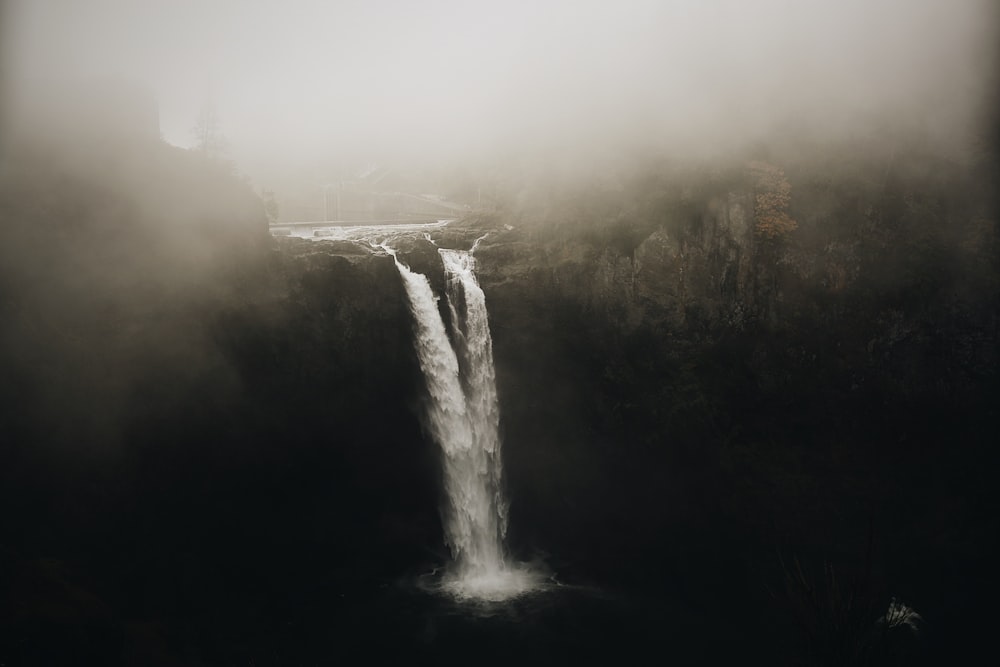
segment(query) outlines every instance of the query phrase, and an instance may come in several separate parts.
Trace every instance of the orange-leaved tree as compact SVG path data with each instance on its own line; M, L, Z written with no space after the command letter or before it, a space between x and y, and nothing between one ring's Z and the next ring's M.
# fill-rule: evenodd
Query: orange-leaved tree
M791 186L784 174L783 170L778 167L762 161L751 161L748 166L755 190L755 230L757 234L772 239L785 236L797 228L797 222L788 215L787 210L791 197Z

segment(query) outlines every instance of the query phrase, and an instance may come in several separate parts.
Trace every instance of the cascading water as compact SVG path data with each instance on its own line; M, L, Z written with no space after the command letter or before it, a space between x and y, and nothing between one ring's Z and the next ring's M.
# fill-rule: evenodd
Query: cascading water
M499 430L499 416L492 351L492 345L484 294L473 273L474 259L470 252L440 249L447 280L447 300L457 344L472 440L468 458L448 462L455 465L455 478L479 478L487 497L475 499L483 504L478 508L482 521L477 524L482 533L474 535L476 559L462 564L473 572L495 570L494 564L503 566L503 539L506 533L507 504L503 493Z
M506 563L504 544L507 521L507 504L503 489L498 406L486 298L475 277L473 251L439 249L447 277L447 297L458 354L452 346L427 277L410 270L385 243L381 247L392 256L403 282L415 324L415 346L430 398L424 416L425 427L442 449L447 506L443 510L446 538L454 560L443 581L444 589L458 597L503 601L537 586L537 577L525 568Z

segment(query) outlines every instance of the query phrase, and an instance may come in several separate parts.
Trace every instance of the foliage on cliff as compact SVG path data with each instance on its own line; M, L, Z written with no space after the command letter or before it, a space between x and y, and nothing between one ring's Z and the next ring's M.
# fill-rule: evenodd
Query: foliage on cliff
M787 210L791 200L791 186L782 169L774 165L760 161L751 161L748 166L754 189L755 203L754 207L755 221L755 230L757 234L770 239L786 236L797 228L797 223L789 215Z

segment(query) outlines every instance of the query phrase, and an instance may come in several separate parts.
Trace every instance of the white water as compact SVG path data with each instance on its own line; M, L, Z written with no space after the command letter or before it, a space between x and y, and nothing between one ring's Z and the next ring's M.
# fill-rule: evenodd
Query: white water
M445 534L454 562L441 583L446 591L458 597L497 601L517 596L538 586L538 576L523 567L507 564L504 543L507 525L507 503L503 489L498 406L492 350L485 296L475 277L473 252L439 249L446 272L448 303L456 346L451 345L432 290L426 277L411 271L389 246L381 245L394 259L407 295L415 326L415 347L430 397L423 416L426 429L442 449L447 504L443 512Z
M491 340L484 294L473 273L474 260L471 254L463 251L439 249L447 279L447 299L457 346L472 440L468 456L448 461L448 466L454 466L454 478L476 480L470 485L483 492L483 496L475 498L474 524L467 540L463 534L462 543L471 543L470 556L463 564L473 570L493 571L503 564L503 541L507 527L507 505L502 486L502 465L500 455L499 418Z

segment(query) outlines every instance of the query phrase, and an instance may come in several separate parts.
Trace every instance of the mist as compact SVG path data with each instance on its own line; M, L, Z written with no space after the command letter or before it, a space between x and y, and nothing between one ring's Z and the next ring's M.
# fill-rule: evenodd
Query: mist
M0 665L583 664L767 664L971 664L992 649L998 459L1000 244L998 133L1000 10L995 0L630 0L466 2L455 0L0 0Z
M233 158L253 175L337 160L355 161L478 162L513 156L560 157L569 161L650 148L675 154L724 152L789 129L823 138L848 136L859 125L881 119L919 124L942 145L960 144L980 128L995 78L996 10L987 0L848 2L737 1L525 2L238 2L229 0L160 2L42 0L7 3L3 25L6 100L29 94L35 85L68 79L116 78L146 87L157 100L161 133L168 142L189 148L199 110L214 106Z

